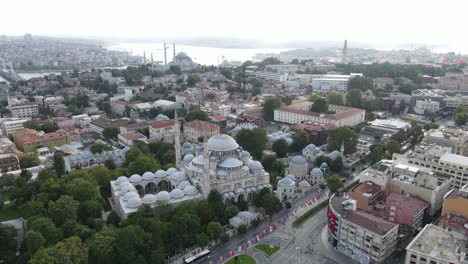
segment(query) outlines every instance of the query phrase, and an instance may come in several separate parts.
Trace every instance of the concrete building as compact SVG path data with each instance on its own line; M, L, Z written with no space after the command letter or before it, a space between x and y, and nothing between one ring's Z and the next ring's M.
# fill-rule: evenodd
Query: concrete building
M454 232L448 231L432 224L428 224L417 235L406 248L406 255L405 264L467 264L468 262L466 255L468 251L467 246L467 237Z
M385 207L385 215L390 222L394 222L399 224L403 224L412 227L412 229L417 230L422 227L423 220L426 209L430 207L429 203L416 197L411 197L407 195L403 195L394 193L390 193L386 198Z
M161 108L163 110L171 110L176 109L177 105L177 103L175 102L161 99L156 101L155 101L153 105L154 107Z
M8 136L8 135L24 128L23 125L27 120L28 119L6 119L2 121L1 122L1 129L4 136Z
M45 133L41 131L37 131L32 129L24 128L13 133L13 140L17 147L25 152L30 152L36 150L37 148L45 146L48 147L58 146L69 143L70 133L65 131L60 131L48 133Z
M115 100L110 102L111 108L112 113L114 113L120 116L129 116L129 112L128 114L127 111L130 112L132 107L135 105L132 103L120 100Z
M118 142L123 146L132 146L134 141L136 140L145 142L147 139L144 135L138 132L127 132L129 133L118 134Z
M446 74L446 76L439 77L438 86L439 89L456 91L454 90L468 90L468 75L462 74Z
M99 119L92 120L89 124L89 128L96 133L102 135L102 133L105 128L112 127L120 128L120 127L128 124L128 121L122 119L112 120L104 118L97 118Z
M367 210L373 209L374 207L381 198L385 196L384 192L379 185L369 181L367 182L362 182L352 189L350 193L350 198L356 201L356 205L358 209Z
M0 154L0 174L3 173L7 173L11 171L19 170L20 168L20 164L19 160L17 156L13 154Z
M28 103L21 103L12 105L8 104L8 109L11 111L12 117L17 118L28 118L39 115L39 111L38 104L36 103L32 103L26 102Z
M365 110L354 108L335 105L329 105L330 111L336 112L333 114L324 114L312 112L309 111L312 102L306 101L302 101L274 110L274 121L290 124L295 124L307 121L324 124L332 124L337 127L346 126L354 126L364 121L365 119Z
M370 122L369 122L367 126L365 126L363 131L370 134L381 135L393 135L400 131L405 132L410 128L411 124L408 122L398 119L376 119Z
M438 101L433 101L429 99L425 99L427 100L416 100L415 105L413 109L415 113L422 115L427 114L434 114L438 112L441 109L440 104Z
M149 140L152 141L156 140L157 141L161 141L169 143L173 143L174 142L175 130L175 121L173 120L162 120L160 121L156 121L151 123L149 127Z
M383 263L393 252L396 248L398 233L398 229L399 225L388 221L360 210L350 211L341 219L340 236L337 247L338 251L352 258L359 263Z
M260 78L267 80L270 80L276 82L282 83L288 80L288 73L283 73L285 74L270 72L262 71L264 72L255 72L255 77Z
M363 171L359 174L360 183L368 182L372 182L380 186L384 191L388 188L390 181L393 175L392 161L388 160L382 160L376 163L370 167Z
M126 158L126 154L130 148L126 147L122 149L118 149L110 151L104 151L100 153L93 153L89 151L82 151L77 154L65 156L63 157L65 165L65 171L68 172L76 168L87 169L91 169L98 165L102 165L108 160L114 161L115 165L118 167L123 165Z
M468 156L468 131L456 128L441 127L437 129L432 129L424 133L424 141L430 144L435 144L444 147L450 147L452 151L451 152L455 154L464 156Z
M457 191L458 190L451 190L445 195L442 210L442 215L452 214L456 215L460 215L468 219L468 183L461 188Z
M319 92L340 91L347 91L348 89L348 85L349 79L352 77L349 75L324 75L317 78L313 78L311 82L311 84L313 91Z
M275 64L271 65L266 65L266 67L265 67L267 70L275 73L284 74L286 73L291 74L295 73L299 71L302 71L304 68L305 67L300 64Z
M294 177L290 177L288 174L288 176L278 181L277 186L276 195L281 202L291 201L294 198L295 194L296 185L294 179Z
M204 138L205 137L209 138L215 135L219 135L220 133L220 126L217 125L206 121L196 120L188 122L183 125L183 129L184 127L183 135L185 140L194 143L199 142L199 140Z

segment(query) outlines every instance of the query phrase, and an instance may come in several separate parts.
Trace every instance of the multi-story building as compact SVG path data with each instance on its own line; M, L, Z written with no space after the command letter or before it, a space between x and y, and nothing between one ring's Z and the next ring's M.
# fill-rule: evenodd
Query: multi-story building
M126 158L126 154L130 148L126 147L122 149L117 149L109 151L104 151L100 153L93 153L89 151L81 151L80 153L73 155L69 155L62 158L64 159L65 171L68 172L76 168L85 169L90 169L96 166L104 164L108 160L112 160L116 166L122 166L124 163Z
M388 187L393 174L392 162L388 160L382 160L376 163L370 167L363 171L359 174L360 183L372 182L380 186L382 190L387 190Z
M111 109L112 113L114 113L120 116L129 116L130 114L131 109L134 105L134 104L129 102L118 100L113 100L115 101L111 101L110 106L111 104Z
M0 154L0 174L2 173L6 173L12 171L19 170L20 168L20 164L19 160L17 156L13 154Z
M433 101L429 99L425 99L427 100L416 100L415 105L413 109L415 113L423 115L426 114L434 114L438 112L441 109L440 104L438 101Z
M17 147L25 152L30 152L35 150L40 147L49 147L58 146L69 143L69 139L70 133L65 131L60 131L48 133L45 133L41 131L37 131L32 129L24 128L12 134L13 136L13 140Z
M149 140L154 140L168 142L174 142L175 128L175 121L173 120L162 120L160 121L156 121L151 123L149 127Z
M300 64L275 64L271 65L267 65L266 68L266 69L272 72L283 74L287 73L290 74L295 73L299 71L302 71L304 68L305 67Z
M463 129L443 127L436 129L432 129L424 133L424 141L430 144L434 144L445 147L450 147L453 153L459 155L468 156L468 131L462 130Z
M446 74L446 76L439 77L438 86L439 89L448 90L468 90L468 75L462 74Z
M451 90L447 90L431 89L433 90L425 89L419 89L413 91L411 96L410 105L410 110L416 108L416 103L421 100L419 107L417 111L421 113L424 109L426 107L424 102L439 102L439 111L446 110L451 110L459 106L468 104L468 90L456 90L458 91ZM437 104L433 103L432 107L432 111L437 109Z
M39 110L38 105L37 103L33 103L27 102L25 103L20 103L16 104L8 105L8 109L11 111L12 117L17 118L28 118L39 115Z
M461 188L457 191L458 190L452 190L447 193L444 198L444 201L442 209L442 215L452 214L456 215L460 215L467 219L468 219L468 183Z
M89 124L89 128L100 135L102 135L102 133L105 128L112 127L120 128L120 127L128 124L127 120L120 119L116 120L111 120L103 118L97 118L99 119L92 120Z
M422 227L423 220L426 209L430 207L430 204L420 198L403 195L394 193L390 193L386 198L385 207L385 215L390 222L394 222L399 224L403 224L411 227L416 230Z
M144 135L138 132L130 132L126 133L120 134L118 136L118 142L123 146L131 146L135 143L132 143L136 140L144 142L148 139L144 136Z
M381 135L393 135L400 131L405 132L410 128L410 123L399 119L376 119L368 123L368 125L364 127L363 131L370 134Z
M276 82L282 83L286 81L287 81L289 73L278 73L262 71L263 72L255 72L255 76L258 78L260 78L273 81Z
M367 210L371 209L375 206L379 199L380 199L384 196L384 192L379 185L369 181L367 182L363 182L359 184L351 190L350 195L351 199L356 200L356 204L358 209Z
M441 227L432 224L428 224L417 235L406 248L406 255L405 264L467 264L468 260L466 259L468 250L467 246L468 244L467 237L455 232L449 231Z
M359 263L382 263L392 254L396 247L399 225L388 221L363 211L348 211L341 220L340 232L340 236L337 247L338 251L352 258Z
M24 128L23 125L27 120L28 119L21 119L18 118L14 119L6 119L2 121L1 122L1 128L3 135L8 136L8 135L17 131Z
M313 78L311 82L312 89L317 92L339 91L344 91L348 90L348 85L349 79L352 77L349 75L324 75L322 76L317 78Z
M338 127L345 126L354 126L364 121L365 119L365 110L337 105L329 105L329 110L336 112L332 114L327 114L317 113L309 111L312 102L306 101L301 101L288 106L283 107L274 110L274 121L291 124L295 124L307 121L323 124L332 124Z
M203 137L209 138L215 135L219 135L220 133L220 126L217 125L206 121L197 120L193 120L195 121L188 122L184 124L183 129L184 129L183 133L185 140L194 143L199 142L199 140L205 138Z

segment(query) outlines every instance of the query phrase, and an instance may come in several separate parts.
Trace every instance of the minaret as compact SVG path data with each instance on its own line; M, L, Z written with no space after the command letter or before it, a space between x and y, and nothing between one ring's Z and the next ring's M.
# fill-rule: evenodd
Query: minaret
M205 199L207 199L209 195L211 189L210 172L209 168L210 164L209 153L207 139L206 135L204 136L203 151L204 167L202 176L200 180L201 190L203 195Z
M144 55L143 62L144 66L146 63L146 53L144 50Z
M167 66L167 51L166 44L164 41L164 62Z
M173 61L175 61L176 54L175 43L173 43Z
M342 157L346 156L344 154L344 149L345 151L344 146L344 140L343 140L340 150Z
M346 63L347 57L347 40L345 40L344 43L344 45L342 53L342 62L343 64Z
M204 137L203 144L203 149L204 167L204 174L208 175L209 171L209 156L207 140L206 134Z
M178 118L177 113L177 109L175 109L175 113L174 117L175 121L175 128L174 126L175 132L175 146L176 163L176 167L179 168L181 160L181 153L180 134L180 130Z

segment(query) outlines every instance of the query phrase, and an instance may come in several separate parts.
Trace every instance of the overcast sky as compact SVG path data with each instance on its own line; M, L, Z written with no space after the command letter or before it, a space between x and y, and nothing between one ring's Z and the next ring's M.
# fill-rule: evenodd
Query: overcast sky
M290 40L342 40L346 38L351 42L443 44L458 50L468 47L468 34L466 30L468 2L464 0L446 0L442 1L428 0L289 0L163 0L2 0L0 19L0 34L21 35L27 32L34 34L82 36L154 37L170 36L177 37L224 36L243 38L258 38L275 41Z

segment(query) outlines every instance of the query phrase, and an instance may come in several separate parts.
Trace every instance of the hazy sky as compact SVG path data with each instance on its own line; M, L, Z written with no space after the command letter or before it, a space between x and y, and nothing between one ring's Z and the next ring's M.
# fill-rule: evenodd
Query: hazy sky
M55 35L88 36L150 37L172 36L176 37L223 36L246 38L257 38L276 41L289 40L342 40L346 38L351 42L444 44L456 49L468 47L468 35L466 31L468 2L464 0L446 0L442 1L426 0L290 0L230 0L82 0L1 0L0 34L21 35L25 33Z

